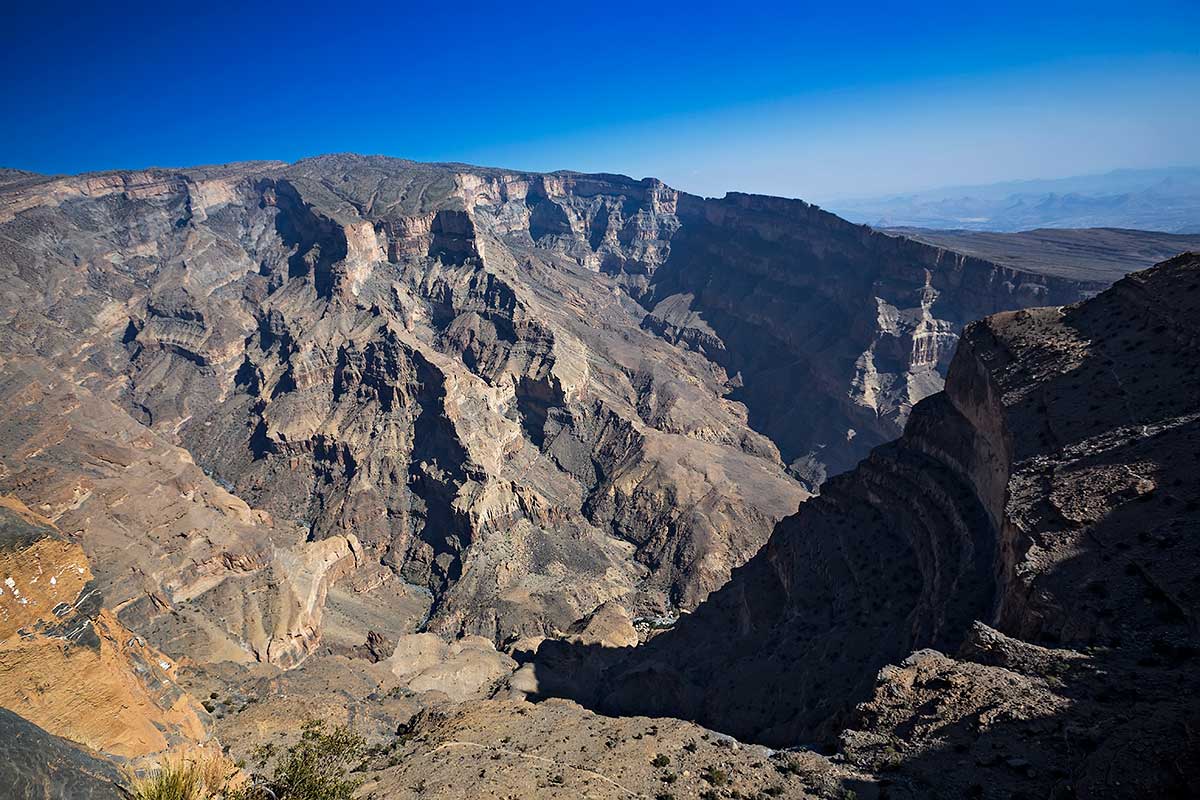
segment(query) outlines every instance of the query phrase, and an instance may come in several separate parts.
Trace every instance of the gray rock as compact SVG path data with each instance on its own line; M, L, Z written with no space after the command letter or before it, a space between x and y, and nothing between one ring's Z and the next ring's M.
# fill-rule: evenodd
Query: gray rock
M128 787L124 775L113 763L73 743L50 734L6 709L0 707L0 795L9 800L119 800L128 796L121 788Z

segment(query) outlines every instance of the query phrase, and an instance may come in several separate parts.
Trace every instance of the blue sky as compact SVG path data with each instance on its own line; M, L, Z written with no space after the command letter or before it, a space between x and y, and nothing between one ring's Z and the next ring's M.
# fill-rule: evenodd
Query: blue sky
M4 11L5 48L0 49L0 164L46 172L195 164L259 158L295 159L324 152L349 151L545 170L564 168L657 176L685 190L714 195L733 189L821 199L1009 179L1064 176L1116 168L1200 164L1200 2L962 3L675 3L488 3L356 4L111 4L9 3Z

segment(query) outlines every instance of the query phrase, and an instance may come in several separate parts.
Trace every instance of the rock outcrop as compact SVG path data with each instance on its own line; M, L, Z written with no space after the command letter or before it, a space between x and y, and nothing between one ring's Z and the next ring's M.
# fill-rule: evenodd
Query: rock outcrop
M121 800L126 797L127 778L113 763L67 740L54 736L4 708L0 708L0 743L4 756L0 761L0 783L7 797L52 800Z
M812 753L773 751L761 746L747 746L687 722L640 717L610 718L590 713L572 703L556 699L537 704L494 700L420 714L402 736L395 738L382 756L371 761L363 794L381 797L469 800L476 798L602 798L609 800L643 797L771 797L795 800L848 797L843 788L850 782L864 782L865 775Z
M607 713L640 713L689 718L744 739L778 745L810 744L842 749L842 757L890 785L888 797L1071 797L1192 796L1200 787L1196 726L1200 708L1190 692L1199 647L1197 578L1200 561L1200 488L1195 479L1200 441L1200 258L1193 253L1126 278L1095 298L1077 305L996 314L968 328L952 364L945 390L917 404L900 440L876 449L856 470L829 481L821 494L779 524L767 545L722 588L672 629L592 670L590 703ZM547 668L569 663L555 642ZM550 671L538 675L541 692L555 687Z
M751 427L771 437L793 472L810 490L853 466L874 447L898 437L913 405L939 390L964 324L1004 309L1071 303L1108 285L1097 280L1070 280L1008 267L849 224L834 215L798 200L731 194L720 200L680 197L680 231L672 241L672 256L647 283L642 302L652 309L646 323L670 338L700 350L732 376L737 387L731 396L747 405Z
M90 562L97 589L121 624L143 635L173 659L259 661L290 667L317 647L325 597L330 582L356 566L362 552L352 534L338 534L320 541L307 541L307 532L288 524L276 525L269 515L253 509L210 479L186 452L84 387L70 384L40 360L9 359L0 373L0 399L6 411L2 427L7 449L0 454L0 484L70 536Z
M177 685L177 664L126 628L106 609L81 546L64 538L51 524L11 497L0 497L0 654L0 707L11 709L41 729L125 760L158 754L173 746L199 746L211 737L205 709Z

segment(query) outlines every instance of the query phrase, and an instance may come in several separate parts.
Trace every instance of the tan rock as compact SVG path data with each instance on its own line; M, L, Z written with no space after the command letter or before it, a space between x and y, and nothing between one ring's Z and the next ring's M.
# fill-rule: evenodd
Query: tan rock
M611 601L601 605L584 618L575 622L568 628L567 639L583 645L597 645L616 648L636 646L639 642L639 636L625 608L617 603Z
M149 756L175 746L196 746L210 739L208 714L176 683L176 663L123 626L109 610L101 608L101 598L81 547L66 540L46 521L12 498L0 498L0 568L4 592L0 596L0 704L49 732L106 753L130 759Z
M510 674L518 666L511 658L497 651L490 641L481 637L471 636L449 643L429 632L401 637L393 654L386 662L398 679L417 692L440 692L456 702L489 694L496 682Z

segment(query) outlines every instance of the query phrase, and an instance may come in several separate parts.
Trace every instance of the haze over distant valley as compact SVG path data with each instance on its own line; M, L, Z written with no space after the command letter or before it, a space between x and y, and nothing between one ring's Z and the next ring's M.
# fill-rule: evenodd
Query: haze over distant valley
M1011 232L1043 228L1083 228L1108 227L1179 233L1200 233L1200 166L1156 169L1122 169L1100 174L1044 180L1015 181L982 185L949 187L874 197L826 200L823 205L849 220L884 228L901 227Z
M1130 272L1147 268L1183 252L1200 251L1200 234L1174 234L1116 228L1045 228L1016 232L975 231L959 229L942 230L925 228L888 228L885 232L1014 267L1071 278L1116 280Z

